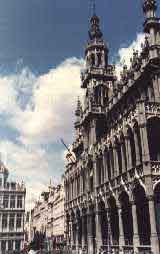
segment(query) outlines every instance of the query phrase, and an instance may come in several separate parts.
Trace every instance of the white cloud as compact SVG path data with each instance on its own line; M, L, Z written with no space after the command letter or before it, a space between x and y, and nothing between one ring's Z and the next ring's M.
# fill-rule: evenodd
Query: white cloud
M70 130L72 127L72 121L71 121L77 97L82 94L82 90L80 88L80 70L84 62L75 58L71 58L62 63L62 64L48 73L39 77L32 83L33 89L32 95L28 104L27 105L25 110L18 110L9 121L9 124L20 132L20 139L23 143L34 144L53 142L62 136L66 137L68 140L71 136Z
M118 52L119 60L116 64L116 71L119 78L120 76L120 74L123 68L124 63L128 68L130 68L131 64L130 60L133 54L133 50L141 52L141 45L144 41L144 39L145 35L141 33L139 33L136 38L128 47L124 47L120 48Z

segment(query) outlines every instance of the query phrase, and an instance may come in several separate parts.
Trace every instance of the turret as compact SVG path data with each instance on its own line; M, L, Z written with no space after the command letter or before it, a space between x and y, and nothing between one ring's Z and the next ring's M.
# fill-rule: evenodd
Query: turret
M103 68L107 67L108 63L108 48L106 44L103 39L103 33L101 32L100 25L100 20L98 16L94 14L91 18L90 21L90 29L88 33L89 33L89 40L85 51L86 67L87 68L92 67L96 67Z
M149 44L150 50L149 48L150 59L152 59L160 57L160 20L156 15L157 5L156 0L144 0L143 7L143 11L145 15L144 30L145 33L148 34Z

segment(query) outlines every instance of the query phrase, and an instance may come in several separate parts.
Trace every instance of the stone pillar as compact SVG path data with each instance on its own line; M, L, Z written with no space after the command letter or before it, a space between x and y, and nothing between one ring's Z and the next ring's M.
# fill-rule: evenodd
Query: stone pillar
M101 210L100 212L97 206L96 213L96 238L97 250L98 252L100 248L103 244L102 235L102 229L101 222L102 224L101 217Z
M136 165L139 165L140 163L140 152L139 148L138 137L135 129L133 130L134 138L135 145L136 159Z
M149 150L148 141L147 128L146 123L144 123L140 125L140 131L141 139L142 149L142 153L143 161L149 161L150 159Z
M116 147L115 145L113 148L114 164L114 175L117 176L118 170L119 166L118 168L118 157Z
M125 136L126 151L127 159L127 170L131 169L132 167L132 161L131 152L131 148L129 138L128 136Z
M132 202L132 208L133 224L133 243L135 253L137 250L137 248L140 244L139 237L138 226L137 217L136 206L135 202Z
M76 250L78 254L79 248L79 240L78 242L79 238L79 223L78 225L79 221L80 220L76 219L76 226L75 224L76 230L75 229L76 233L75 231L76 236L75 239L76 237Z
M87 237L87 231L86 233L87 227L87 220L86 222L87 217L86 212L82 212L82 249L84 250L86 248L87 242L86 235Z
M126 170L126 167L125 158L123 146L126 144L122 142L121 141L121 145L120 143L121 147L120 145L121 149L122 163L122 172L123 174Z
M156 222L155 211L154 202L153 198L149 198L149 203L148 201L149 209L150 218L151 234L151 245L153 253L160 253L159 243L156 227Z
M119 221L119 235L120 233L119 239L119 243L120 247L124 246L125 245L124 236L123 224L122 215L122 211L121 207L118 207Z
M70 234L71 242L71 246L73 246L74 245L73 240L73 219L71 219L70 226Z
M88 254L92 254L94 253L93 244L93 239L92 224L92 211L89 211L87 215L87 224L88 238Z
M106 152L104 152L103 155L103 159L104 173L104 182L108 181L108 172L107 165L106 156Z
M160 94L158 81L158 77L156 76L155 75L155 79L152 80L153 84L154 93L155 97L155 101L158 102L160 101Z

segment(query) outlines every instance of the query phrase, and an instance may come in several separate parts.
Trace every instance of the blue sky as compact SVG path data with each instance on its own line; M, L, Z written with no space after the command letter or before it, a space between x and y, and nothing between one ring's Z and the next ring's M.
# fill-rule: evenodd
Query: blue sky
M44 73L52 67L57 65L65 59L71 57L71 56L82 57L84 44L87 38L88 21L90 13L89 6L89 0L44 0L16 0L12 1L8 0L0 0L0 63L13 68L17 60L23 59L23 63L37 73ZM122 45L126 45L134 39L137 32L141 31L143 19L141 4L141 0L136 0L132 1L126 0L121 1L113 0L99 0L97 3L97 13L101 16L104 35L110 46L112 56L116 54L121 44Z
M80 88L80 71L83 66L83 57L85 44L88 38L89 1L83 0L0 0L0 92L1 96L0 105L0 150L2 159L11 172L11 178L25 181L27 189L27 205L32 204L39 194L46 186L50 179L55 183L59 182L61 174L64 172L64 148L60 142L60 138L64 138L67 144L71 144L73 137L74 112L78 95L83 96L82 92ZM142 30L142 26L144 19L140 0L131 1L127 0L120 1L114 0L99 0L97 3L97 13L101 18L101 26L106 40L110 49L110 61L114 62L117 66L117 70L120 70L120 66L117 60L117 55L122 60L125 58L128 65L133 48L140 48L140 45L143 40Z

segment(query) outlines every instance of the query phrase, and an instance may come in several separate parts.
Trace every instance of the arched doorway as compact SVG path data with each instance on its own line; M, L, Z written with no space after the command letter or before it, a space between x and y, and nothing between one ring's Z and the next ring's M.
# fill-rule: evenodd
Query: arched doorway
M125 245L133 245L133 223L132 210L131 205L130 203L128 194L124 191L120 194L119 200L120 199L121 206L122 210L122 215L121 213L122 218L123 226L124 235Z
M135 187L134 192L134 197L135 199L137 216L138 230L140 242L141 245L150 245L150 239L151 233L150 222L149 207L144 188L139 184Z
M150 155L150 159L153 161L160 161L160 119L156 117L152 117L154 118L150 118L147 123L148 142Z
M114 197L112 195L108 200L110 215L110 222L112 237L112 241L113 245L118 245L119 243L119 223L118 210L116 205L116 201Z

